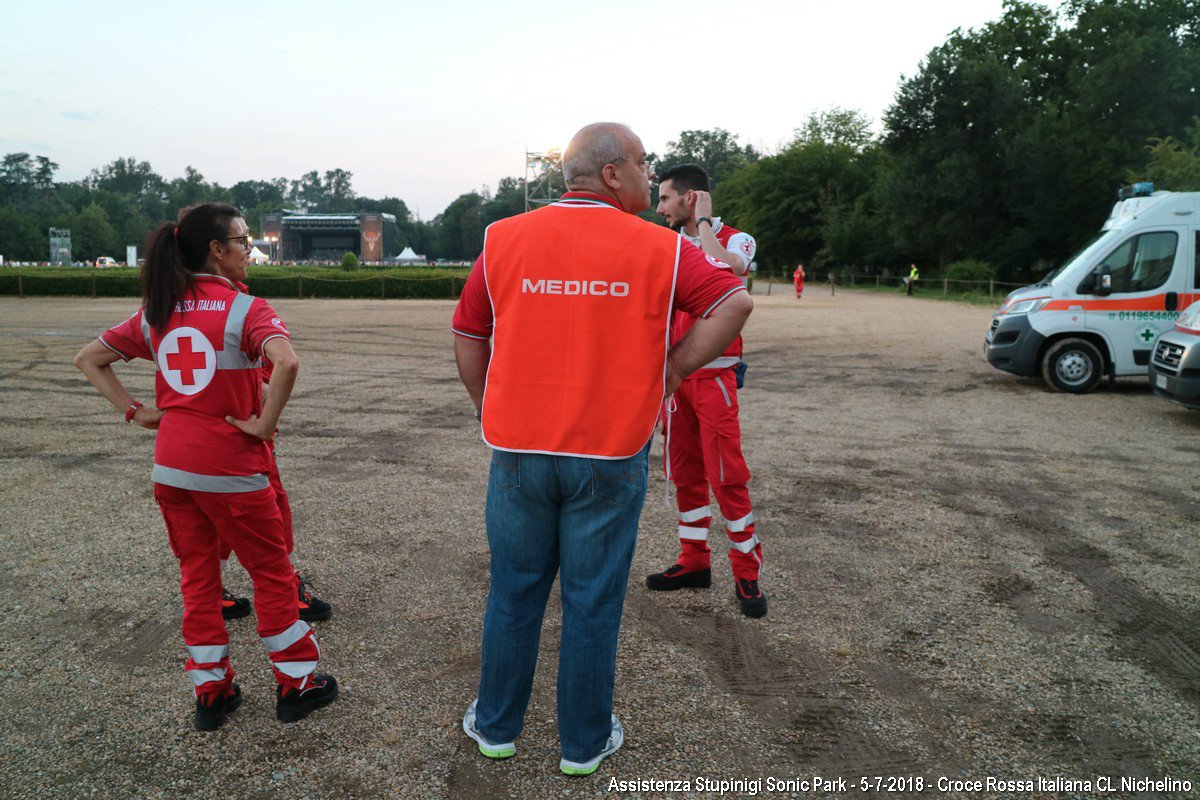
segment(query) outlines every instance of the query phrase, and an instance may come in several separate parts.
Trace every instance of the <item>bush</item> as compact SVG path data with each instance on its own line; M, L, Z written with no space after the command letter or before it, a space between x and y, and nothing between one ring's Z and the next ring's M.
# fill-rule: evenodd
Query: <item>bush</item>
M974 260L963 260L949 264L944 273L943 277L952 282L979 282L984 283L994 279L996 271L993 266L982 261Z
M346 252L342 258L341 265L342 269L346 271L353 271L358 270L360 266L360 262L357 256L352 252Z

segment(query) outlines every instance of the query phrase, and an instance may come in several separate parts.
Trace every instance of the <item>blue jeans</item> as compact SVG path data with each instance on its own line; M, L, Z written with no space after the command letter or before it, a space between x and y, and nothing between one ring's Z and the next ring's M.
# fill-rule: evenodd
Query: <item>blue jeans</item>
M602 751L610 733L618 634L624 599L647 483L649 441L642 451L629 459L611 460L493 451L485 516L491 557L491 581L483 627L481 679L476 713L479 732L491 743L512 742L521 733L532 686L546 602L556 574L560 576L563 615L557 692L558 726L563 758L586 763Z

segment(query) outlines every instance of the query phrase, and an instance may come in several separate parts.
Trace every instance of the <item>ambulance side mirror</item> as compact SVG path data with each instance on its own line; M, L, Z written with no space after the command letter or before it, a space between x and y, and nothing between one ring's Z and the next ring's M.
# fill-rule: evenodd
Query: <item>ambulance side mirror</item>
M1106 264L1101 264L1092 271L1093 283L1091 293L1100 296L1106 296L1112 293L1112 280L1111 267Z

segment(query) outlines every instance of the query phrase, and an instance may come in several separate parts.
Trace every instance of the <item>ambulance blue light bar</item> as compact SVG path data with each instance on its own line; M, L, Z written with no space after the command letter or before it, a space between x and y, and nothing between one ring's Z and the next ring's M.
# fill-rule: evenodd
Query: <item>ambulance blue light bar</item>
M1151 196L1154 191L1154 185L1150 182L1139 182L1129 186L1123 187L1118 190L1118 200L1123 200L1136 197L1146 197Z

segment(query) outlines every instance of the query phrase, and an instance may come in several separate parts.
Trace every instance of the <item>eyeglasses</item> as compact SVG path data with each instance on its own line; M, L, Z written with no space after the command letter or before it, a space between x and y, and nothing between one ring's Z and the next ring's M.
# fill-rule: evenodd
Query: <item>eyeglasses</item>
M642 156L638 161L633 162L633 166L647 174L648 176L653 175L653 165ZM617 164L627 161L633 161L632 157L622 156L616 161L611 163Z
M251 235L244 235L237 237L227 237L222 239L222 241L235 242L241 242L241 245L244 250L249 251L252 249Z

